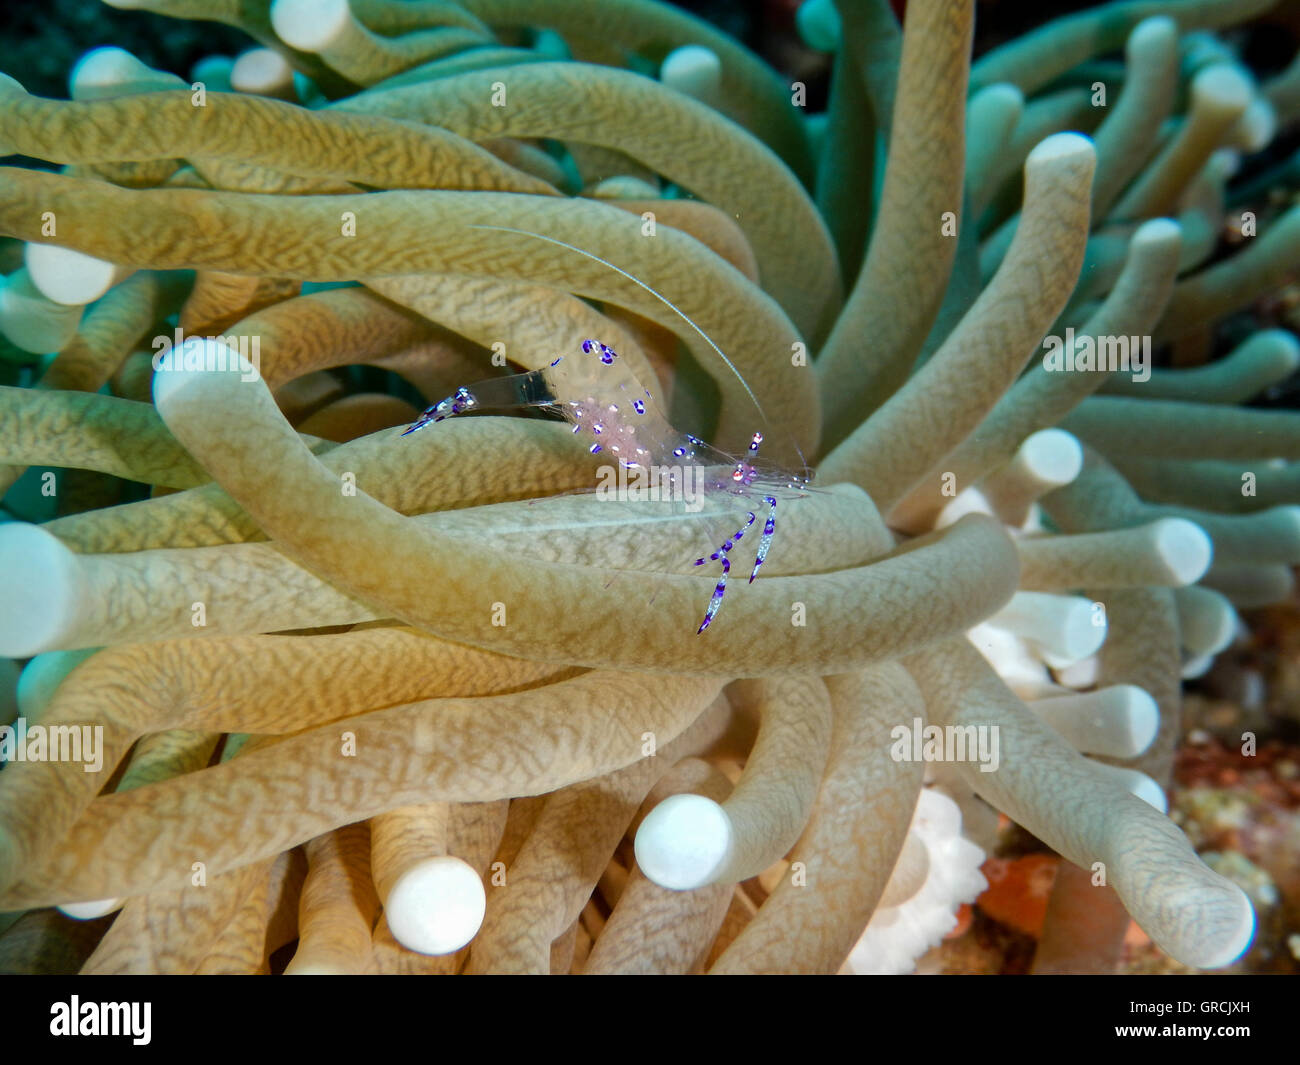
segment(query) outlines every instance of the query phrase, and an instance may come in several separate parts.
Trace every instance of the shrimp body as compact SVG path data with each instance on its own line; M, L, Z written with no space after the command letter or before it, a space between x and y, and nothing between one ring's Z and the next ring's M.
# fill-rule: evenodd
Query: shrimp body
M664 416L654 398L615 351L599 341L588 339L581 344L585 358L558 358L542 372L556 397L556 410L571 423L575 434L585 433L593 438L589 450L594 454L606 452L627 469L643 468L675 459L679 464L699 461L694 438L678 433Z
M810 476L766 473L754 464L764 435L755 432L744 457L735 461L694 436L678 432L664 416L653 397L612 348L595 339L582 341L582 357L559 357L543 369L460 387L451 396L428 408L402 435L459 414L486 407L540 406L555 411L573 426L573 432L590 438L589 451L593 454L607 453L625 469L661 468L672 482L676 469L688 466L704 467L704 491L760 500L767 510L749 580L752 584L768 554L774 535L778 492L805 493ZM723 569L696 634L705 632L720 609L730 573L730 552L758 520L755 511L749 511L745 523L710 554L694 560L697 567L717 561Z

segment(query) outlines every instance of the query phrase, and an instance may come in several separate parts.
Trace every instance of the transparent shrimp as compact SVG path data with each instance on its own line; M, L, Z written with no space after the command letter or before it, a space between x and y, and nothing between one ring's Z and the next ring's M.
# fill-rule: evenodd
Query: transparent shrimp
M749 582L753 583L768 555L774 537L778 499L802 497L810 492L811 471L792 472L757 463L763 433L754 432L745 455L736 459L694 437L673 428L648 391L611 347L591 338L581 343L583 357L557 357L549 366L526 373L490 379L458 388L452 395L425 410L401 435L411 433L452 416L486 408L542 407L562 415L573 427L573 432L591 437L591 454L608 453L623 469L657 471L671 489L690 472L706 496L754 500L766 510ZM644 289L668 307L702 337L740 381L763 422L767 420L756 397L730 359L689 317L649 285L599 256L549 236L495 225L474 227L511 232L546 241L599 262ZM694 561L696 567L718 561L722 571L696 634L701 634L710 626L722 603L731 569L729 554L757 521L756 508L747 512L744 523L713 552Z
M735 460L692 435L677 432L662 415L652 395L619 360L616 352L596 339L582 341L583 358L558 357L547 367L526 373L490 379L458 388L453 394L425 410L401 435L406 435L453 416L487 408L537 407L560 413L573 427L573 433L589 436L591 454L606 453L624 469L655 471L673 488L692 471L705 493L760 500L767 509L749 580L751 584L768 555L774 536L778 498L782 495L798 497L807 493L811 474L783 472L756 464L763 435L755 431L744 457ZM755 511L749 511L743 525L710 554L695 560L696 567L717 561L723 569L696 634L708 628L721 606L730 573L730 552L758 520Z

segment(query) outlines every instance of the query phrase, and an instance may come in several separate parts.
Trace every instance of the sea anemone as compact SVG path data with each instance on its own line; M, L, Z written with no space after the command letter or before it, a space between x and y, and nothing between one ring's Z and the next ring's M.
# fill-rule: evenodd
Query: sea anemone
M766 972L907 971L979 889L973 846L990 847L998 810L1061 855L1035 968L1113 971L1130 915L1161 949L1193 968L1229 966L1251 943L1255 915L1241 887L1207 867L1165 813L1183 674L1203 670L1236 632L1235 608L1284 599L1300 556L1300 418L1241 405L1297 369L1300 349L1265 302L1300 260L1300 211L1264 194L1294 187L1294 163L1245 170L1300 118L1300 66L1259 81L1220 31L1268 12L1272 0L1180 0L1102 5L1045 25L971 60L975 0L909 0L901 27L885 0L804 3L797 21L807 45L834 54L827 111L721 31L655 0L110 0L115 6L228 23L262 47L182 79L107 48L78 63L66 102L0 82L0 140L6 152L63 168L0 167L0 327L11 384L0 387L0 454L9 521L0 527L0 653L20 664L0 791L0 966L30 972ZM764 459L817 480L776 500L777 532L759 580L735 582L706 632L698 621L717 579L694 566L756 501L719 492L705 512L590 493L601 459L566 423L479 413L402 436L394 429L467 382L576 357L589 336L609 344L681 429L736 455L761 430Z

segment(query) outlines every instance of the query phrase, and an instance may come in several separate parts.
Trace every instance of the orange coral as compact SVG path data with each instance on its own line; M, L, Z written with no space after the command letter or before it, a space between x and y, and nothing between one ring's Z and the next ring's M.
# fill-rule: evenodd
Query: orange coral
M989 858L980 870L989 882L989 888L977 899L976 904L986 915L1021 932L1037 937L1041 931L1060 859L1054 855L1039 853L1013 859Z

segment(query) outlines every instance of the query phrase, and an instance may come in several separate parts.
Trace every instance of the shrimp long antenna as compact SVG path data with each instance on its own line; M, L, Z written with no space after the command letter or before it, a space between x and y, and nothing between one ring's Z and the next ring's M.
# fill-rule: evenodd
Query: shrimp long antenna
M741 384L765 424L771 426L764 410L741 373L728 357L700 327L671 301L648 284L609 261L593 253L554 237L527 230L490 224L471 224L469 228L475 228L514 233L546 241L582 255L612 270L652 295L677 315L698 334L723 361Z

